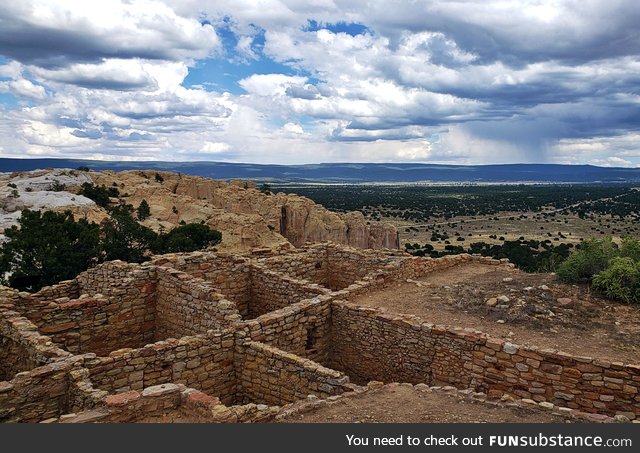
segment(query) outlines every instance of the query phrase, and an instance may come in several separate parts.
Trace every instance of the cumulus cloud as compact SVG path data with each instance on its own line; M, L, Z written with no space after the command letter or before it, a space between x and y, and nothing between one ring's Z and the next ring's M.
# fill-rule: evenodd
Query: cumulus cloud
M458 163L529 162L590 163L613 166L639 166L640 70L640 11L632 0L564 2L540 0L522 2L497 0L415 1L315 0L267 0L258 3L248 0L108 0L101 2L34 0L7 0L0 7L0 154L113 159L197 160L202 159L291 163L339 161L420 161Z
M0 82L0 93L10 93L20 97L36 100L42 100L46 98L46 92L43 86L36 85L29 80L20 78L22 79Z
M56 2L45 0L6 0L0 8L0 53L23 63L47 67L59 67L78 62L99 62L107 58L140 58L170 60L186 58L203 58L220 47L220 41L211 25L203 25L194 17L189 18L178 16L170 6L159 1L141 0L130 2L122 0L108 0L97 2L74 1Z
M592 159L589 163L600 166L611 167L632 167L632 162L616 156L612 156L605 159Z
M239 85L249 93L259 96L282 96L286 94L288 89L292 87L299 87L303 86L307 79L299 76L290 76L282 74L255 74L239 81Z

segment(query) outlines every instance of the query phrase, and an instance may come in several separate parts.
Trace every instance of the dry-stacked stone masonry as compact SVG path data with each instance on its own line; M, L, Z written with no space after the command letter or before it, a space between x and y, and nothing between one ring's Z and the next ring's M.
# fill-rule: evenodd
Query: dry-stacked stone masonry
M640 415L640 365L616 363L554 351L525 348L475 331L429 324L427 320L354 305L349 298L471 260L506 266L510 264L476 256L462 255L438 259L410 257L397 251L360 250L324 242L292 251L240 256L202 252L158 256L145 265L109 262L33 294L0 287L0 422L79 422L192 421L227 422L268 421L307 400L309 395L330 400L363 391L359 385L372 381L451 386L496 398L517 399L527 404L561 408L564 413L593 414L592 420L618 415L633 419Z

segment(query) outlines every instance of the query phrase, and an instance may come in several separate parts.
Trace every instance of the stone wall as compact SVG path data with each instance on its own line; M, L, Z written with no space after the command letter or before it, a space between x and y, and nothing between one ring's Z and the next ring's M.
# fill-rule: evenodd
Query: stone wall
M263 259L259 261L267 269L287 275L300 280L307 280L314 283L322 284L325 282L327 273L327 253L326 246L316 246L303 248L287 254Z
M14 301L14 306L18 309L37 326L41 333L49 335L53 341L68 351L74 353L94 352L103 356L113 350L128 347L139 347L154 340L155 322L155 305L156 289L154 268L132 265L120 262L110 262L80 274L76 280L46 288L35 294L19 293ZM53 299L46 299L52 295L81 293L78 298L60 297ZM92 298L87 292L94 294Z
M283 308L303 300L312 298L319 295L328 293L329 291L316 285L310 285L306 282L297 280L293 278L271 271L266 270L262 268L255 267L251 273L251 299L248 310L247 318L253 318Z
M327 247L326 267L327 271L324 284L329 288L333 290L339 290L345 288L354 283L361 280L370 274L377 272L388 272L398 268L402 262L406 261L406 257L400 258L397 253L381 252L380 251L374 252L347 247L340 247L330 243Z
M250 297L250 289L251 285L250 274L251 270L249 260L239 256L219 254L208 252L196 252L188 254L170 254L159 256L152 261L154 264L173 268L187 273L210 283L227 298L235 303L239 311L243 316L247 314Z
M330 321L331 311L330 296L319 296L319 297L297 303L248 321L244 321L241 326L251 340L261 342L321 363L325 363L328 357L330 344Z
M108 296L121 296L123 291L132 283L144 282L149 286L146 292L150 295L155 291L154 283L155 281L155 267L147 263L138 264L136 263L128 263L116 260L104 263L79 274L76 278L79 294L95 294L99 293Z
M434 352L434 339L422 333L420 325L412 325L402 321L396 321L372 308L354 306L335 301L332 305L332 345L329 366L344 372L356 383L365 384L369 381L427 383L432 382L431 371Z
M17 374L71 355L50 344L50 338L40 335L35 325L15 311L0 308L0 381L10 380Z
M384 271L386 265L397 266L407 258L398 252L384 251L370 251L341 246L331 243L321 243L307 246L293 253L261 260L262 264L268 269L288 275L297 279L304 280L319 284L332 290L340 290L364 278L372 272Z
M18 342L0 333L0 381L10 380L13 376L19 372L32 369L38 366L33 362L32 362L26 349Z
M332 333L333 339L331 364L358 381L377 380L389 382L399 381L414 383L442 383L464 388L476 388L496 397L503 395L546 402L587 412L595 412L611 415L629 413L640 414L640 366L606 362L588 357L579 357L553 351L518 346L469 329L457 329L431 325L413 316L399 317L374 309L361 307L343 302L332 302Z
M178 338L189 335L203 334L212 329L219 329L240 320L240 315L234 303L228 300L213 287L200 279L195 278L185 273L171 268L159 267L157 271L157 296L155 317L156 321L156 340L171 338Z
M80 290L79 281L75 280L69 280L63 281L51 286L45 287L36 293L31 295L35 300L42 301L49 301L65 297L72 299L76 298L80 296Z
M17 374L11 381L0 382L0 422L35 422L52 417L56 417L68 412L68 382L67 375L70 365L65 362L56 362Z
M382 310L357 306L340 300L372 291L472 260L498 265L499 261L476 256L462 255L437 259L410 257L391 252L366 252L324 243L279 256L252 258L221 256L214 253L174 254L162 256L153 264L106 263L65 282L28 294L0 287L0 381L0 421L155 421L168 418L183 421L265 421L275 412L262 404L286 405L312 394L322 398L339 394L353 388L346 375L358 383L377 381L442 384L474 389L492 398L509 397L597 414L636 416L640 413L640 367L514 345L473 330L430 325L417 317L390 314ZM238 303L247 317L258 317L242 320ZM317 283L342 290L332 292Z
M151 386L168 383L182 384L218 397L225 403L233 403L236 395L234 364L234 331L210 332L206 335L202 335L162 341L137 349L125 349L114 351L107 357L98 357L86 361L85 365L89 370L91 380L96 388L117 393L133 390L139 391Z
M333 293L336 298L348 298L379 290L392 285L404 282L408 279L421 278L426 276L430 273L456 266L472 261L490 265L500 265L513 268L513 264L483 256L465 254L445 256L440 258L418 257L393 257L393 254L389 254L392 258L381 264L380 268L370 272L363 278L347 287Z
M287 306L304 299L311 298L329 291L315 285L278 272L279 266L274 270L269 266L253 263L247 258L230 256L208 252L191 254L168 254L157 258L153 262L164 267L170 267L202 280L221 293L229 300L235 303L239 313L246 318L252 318ZM167 294L167 287L163 286L159 293L159 301ZM159 276L159 281L162 282L164 276ZM158 310L159 314L167 307ZM192 334L201 332L195 330ZM192 320L196 317L189 315Z
M287 404L306 397L311 394L321 397L326 397L340 394L344 392L349 381L348 377L339 372L324 367L317 363L258 342L247 342L241 348L241 354L237 355L236 367L238 371L242 396L246 400L278 405Z
M254 404L227 407L221 403L219 399L180 384L162 384L139 391L133 390L105 397L101 406L95 409L64 415L52 421L58 423L125 423L146 422L215 423L233 423L264 422L272 420L278 412L278 407L259 406Z

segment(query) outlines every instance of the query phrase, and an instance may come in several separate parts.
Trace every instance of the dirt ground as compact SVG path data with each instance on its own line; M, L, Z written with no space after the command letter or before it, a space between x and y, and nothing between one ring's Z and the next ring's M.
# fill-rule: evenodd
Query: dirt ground
M511 407L493 406L483 403L461 400L457 396L440 393L429 393L416 389L410 385L388 385L376 391L341 399L333 404L317 408L302 414L296 414L284 420L285 423L441 423L481 422L500 423L506 422L515 423L563 423L565 419L537 409Z
M629 363L640 363L640 309L598 297L590 293L587 285L567 285L560 283L553 274L530 274L506 267L469 263L430 274L418 280L413 280L373 293L355 297L350 300L357 304L384 309L391 312L415 315L430 323L443 325L475 328L492 336L503 338L517 344L556 349L573 354Z

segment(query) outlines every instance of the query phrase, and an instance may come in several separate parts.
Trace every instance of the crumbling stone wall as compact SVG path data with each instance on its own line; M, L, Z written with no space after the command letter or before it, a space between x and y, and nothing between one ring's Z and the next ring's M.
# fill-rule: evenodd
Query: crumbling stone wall
M21 292L6 287L3 292L4 299L10 302L14 309L37 325L41 323L41 318L47 307L51 302L61 298L65 298L69 300L80 297L78 280L70 280L58 283L58 284L43 288L39 291L35 293Z
M72 365L66 362L57 362L39 367L32 370L17 374L10 382L0 382L0 422L35 422L60 415L68 412L68 382L67 375Z
M125 347L138 347L153 341L155 328L155 299L156 295L155 272L153 268L117 262L110 262L80 274L76 280L46 288L35 294L19 293L16 299L15 306L38 327L41 333L49 335L53 341L70 352L75 353L93 352L103 355L113 350ZM78 298L61 297L54 299L47 299L50 295L82 293ZM91 291L93 298L86 293Z
M49 301L64 297L67 297L71 299L79 297L80 293L80 286L78 281L74 279L75 280L67 280L51 286L43 288L31 296L38 301Z
M64 415L51 421L57 423L124 423L147 422L232 423L263 422L272 420L278 412L279 407L260 406L255 404L250 404L239 406L224 406L219 399L183 385L170 383L149 387L141 391L132 390L118 394L105 396L102 407L82 412Z
M18 373L30 370L58 359L70 356L71 354L47 343L50 339L39 334L35 325L15 311L0 308L0 381L12 379Z
M171 338L178 338L189 335L203 334L212 329L219 329L240 320L240 315L234 303L228 300L213 287L200 279L196 279L183 272L174 269L159 267L157 271L157 275L156 328L156 340Z
M71 412L82 411L96 407L106 395L106 392L95 390L87 379L88 373L83 366L84 356L69 356L18 374L9 382L0 382L0 422L31 422L52 421L63 415Z
M251 281L250 276L251 268L249 259L240 256L219 254L211 252L196 252L189 254L169 254L160 256L153 260L154 264L173 268L182 271L211 284L228 299L235 303L239 312L244 316L247 314L249 302L251 297Z
M225 403L233 403L236 395L236 379L234 369L234 335L232 330L217 332L210 332L206 335L202 335L162 341L137 349L125 349L114 351L107 357L99 357L86 361L85 365L89 370L91 380L96 388L117 393L133 390L139 391L151 386L168 383L183 384L218 397Z
M327 271L327 253L326 246L317 246L315 247L306 247L287 254L264 259L260 261L267 269L287 275L300 280L307 280L314 283L322 284L326 281Z
M316 285L312 285L277 273L260 268L255 268L251 274L251 301L249 305L248 316L250 318L256 317L291 305L305 299L309 299L319 295L328 293L329 291Z
M552 351L518 346L469 329L457 329L431 325L414 316L397 317L378 310L337 301L332 303L332 328L333 342L331 364L357 380L376 380L451 384L461 388L476 388L496 397L504 395L536 401L544 401L582 411L614 415L618 413L640 414L640 366L603 361L588 357L578 357Z
M40 421L50 418L60 421L141 421L141 410L153 418L166 416L162 406L180 420L261 421L273 416L273 409L256 403L287 404L313 394L322 397L337 395L351 388L346 373L360 384L372 380L454 385L459 388L473 388L495 398L507 395L531 402L544 402L591 413L640 415L640 367L518 346L472 330L430 325L417 317L392 315L380 310L357 306L341 300L472 260L499 265L499 261L467 254L439 259L410 257L386 252L364 252L327 243L268 258L244 258L205 253L164 255L156 264L105 263L74 278L31 295L0 287L0 380L0 421ZM319 286L320 282L338 290L333 292ZM330 278L328 271L341 275Z
M341 246L331 243L323 243L310 245L290 254L268 258L261 261L268 269L288 275L301 280L306 280L323 286L332 290L341 290L358 281L363 279L373 272L387 271L386 266L398 266L408 258L396 252L386 251L370 251Z
M306 397L311 394L321 397L326 397L340 394L344 392L349 381L348 377L339 372L324 367L314 362L258 342L247 342L242 346L241 353L237 355L237 366L243 398L247 400L279 405L290 403Z
M38 359L37 352L33 346L29 344L28 338L24 338L21 334L20 329L19 318L8 319L4 318L0 318L0 381L8 381L18 373L33 369L44 362ZM9 312L2 312L6 315Z
M36 364L32 362L26 349L19 343L1 333L0 334L0 381L10 380L16 373L34 368Z
M297 303L242 323L241 328L246 331L251 340L261 342L321 363L326 363L329 353L331 329L330 322L331 311L330 296L325 295Z

